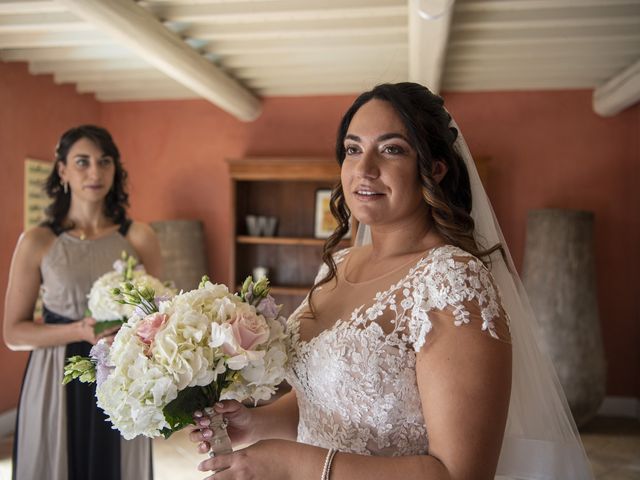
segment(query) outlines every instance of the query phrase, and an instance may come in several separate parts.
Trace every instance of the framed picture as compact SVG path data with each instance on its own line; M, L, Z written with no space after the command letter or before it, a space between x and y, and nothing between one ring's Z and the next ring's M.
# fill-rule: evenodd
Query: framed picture
M334 231L338 224L336 220L331 213L330 208L331 189L318 189L315 194L315 219L314 236L317 238L328 238Z
M25 159L24 182L24 230L39 224L44 218L44 213L45 209L51 201L48 197L44 190L44 183L51 172L53 167L53 162L28 158Z
M315 194L315 217L314 236L317 238L328 238L334 231L338 225L338 223L331 213L330 208L331 189L318 189ZM350 238L351 227L349 231L343 238Z

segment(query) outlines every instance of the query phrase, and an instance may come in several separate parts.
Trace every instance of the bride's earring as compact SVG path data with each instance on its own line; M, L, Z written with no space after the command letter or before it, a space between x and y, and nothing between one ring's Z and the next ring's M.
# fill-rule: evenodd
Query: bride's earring
M61 182L63 189L65 195L68 194L68 182L61 181Z

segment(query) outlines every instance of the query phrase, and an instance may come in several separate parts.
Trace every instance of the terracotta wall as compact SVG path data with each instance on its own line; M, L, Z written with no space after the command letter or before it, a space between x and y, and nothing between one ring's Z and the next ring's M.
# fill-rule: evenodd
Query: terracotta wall
M543 208L565 208L595 211L595 251L599 308L607 363L607 395L640 396L640 308L636 300L639 292L635 273L640 267L640 215L636 212L640 206L640 104L611 118L598 117L592 110L590 91L559 91L555 92L486 93L452 94L445 95L448 107L463 130L472 153L491 156L488 188L493 204L518 268L522 265L527 210Z
M55 146L60 134L65 130L80 123L99 122L100 114L100 105L92 95L78 95L74 87L69 85L61 86L55 85L50 76L33 76L28 73L26 64L0 62L0 163L2 170L0 177L0 311L4 311L4 293L6 289L11 256L17 240L23 229L23 197L24 159L28 157L45 160L53 160ZM27 353L10 352L0 341L0 412L15 406Z
M633 297L632 265L640 266L640 254L632 248L640 242L640 221L632 209L640 205L639 175L640 163L640 106L607 120L592 113L590 91L560 92L445 94L449 109L456 117L474 153L492 157L488 188L517 264L521 264L525 235L526 212L532 208L555 207L588 209L596 211L596 247L600 308L609 370L608 395L640 396L640 314ZM28 113L3 113L3 152L8 141L14 156L1 155L5 166L9 160L13 170L1 180L7 184L0 193L2 204L18 204L1 237L0 264L6 268L15 240L21 228L21 172L23 155L43 153L22 151L15 139L29 130L49 152L63 123L51 124L51 133L31 129L42 103L58 102L74 107L77 116L85 112L82 105L91 105L89 120L99 121L114 134L130 176L131 212L134 218L146 221L177 218L203 219L204 223L210 272L214 280L223 281L227 278L230 225L229 185L225 159L249 155L332 155L338 120L353 98L349 96L266 99L261 117L251 124L242 123L204 101L97 103L74 94L70 87L54 87L48 77L30 77L23 67L0 67L22 78L9 84L1 70L2 84L14 92L7 97L29 97ZM0 377L6 386L0 398L0 411L15 404L24 355L10 353L0 346L0 361L16 367L0 369ZM15 100L13 112L24 110L24 101ZM10 136L4 132L8 117L14 131ZM63 101L61 91L76 99ZM6 278L0 278L0 287L5 288Z

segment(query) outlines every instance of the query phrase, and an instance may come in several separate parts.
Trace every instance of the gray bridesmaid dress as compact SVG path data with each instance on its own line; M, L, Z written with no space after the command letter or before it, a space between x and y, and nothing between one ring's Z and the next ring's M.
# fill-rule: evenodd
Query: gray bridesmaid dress
M13 457L13 480L152 480L151 440L142 436L130 441L122 438L96 404L95 387L75 381L63 386L61 382L66 358L75 355L88 355L91 345L85 341L64 345L37 349L31 352L24 377L19 403ZM133 256L136 252L125 237L131 222L126 220L116 232L97 239L83 240L64 232L58 232L55 242L42 260L41 269L43 291L44 321L48 323L68 323L82 319L87 308L87 296L94 281L109 270L124 250Z

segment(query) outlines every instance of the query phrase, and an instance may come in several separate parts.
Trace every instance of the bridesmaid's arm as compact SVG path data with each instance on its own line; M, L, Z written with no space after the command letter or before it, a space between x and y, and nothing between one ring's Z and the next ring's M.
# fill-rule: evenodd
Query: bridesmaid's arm
M163 268L159 242L156 233L148 224L139 222L133 222L127 234L127 238L134 248L140 261L144 266L147 273L159 279L163 279Z
M68 344L72 342L83 341L95 343L96 339L93 331L94 319L86 318L79 322L63 325L48 325L34 322L32 318L41 283L40 264L44 254L56 238L48 229L41 227L35 227L21 235L14 252L9 274L9 279L5 297L5 303L3 323L3 336L5 344L12 350L32 350L36 348Z

